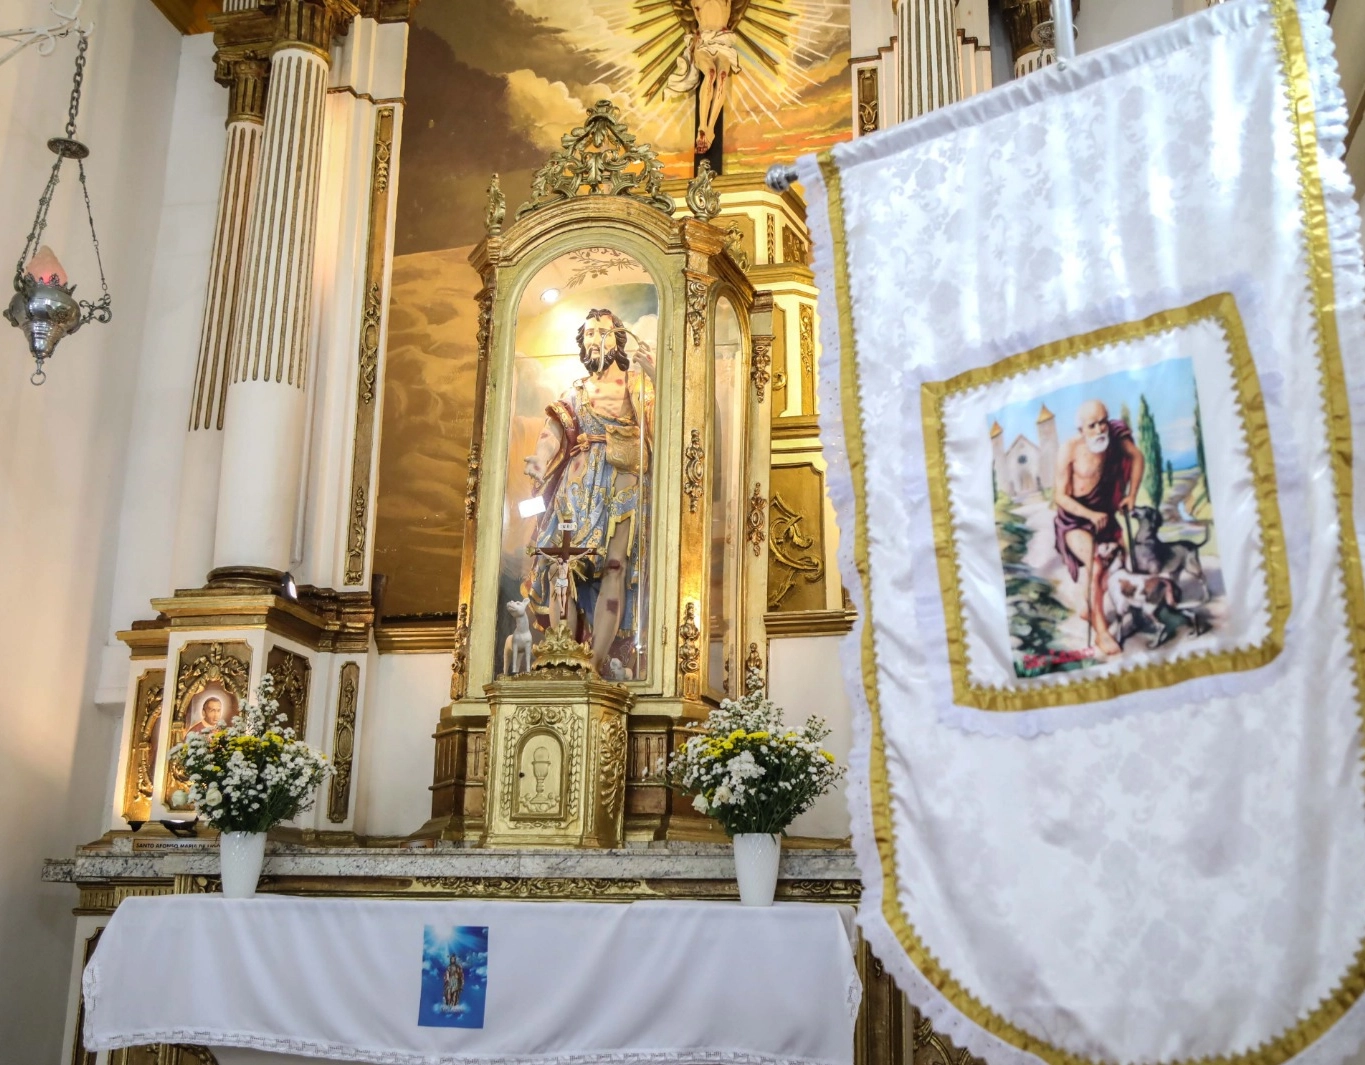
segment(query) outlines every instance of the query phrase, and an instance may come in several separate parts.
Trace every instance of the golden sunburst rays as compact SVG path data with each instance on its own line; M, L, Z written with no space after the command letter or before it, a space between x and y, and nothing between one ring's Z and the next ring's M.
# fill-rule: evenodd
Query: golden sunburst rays
M802 92L818 83L808 72L827 63L838 50L847 48L848 0L735 0L730 20L741 73L730 81L726 122L733 125L761 121L782 127L782 110L800 105ZM646 122L656 129L690 126L692 114L666 87L680 57L685 56L696 25L689 0L589 0L595 13L610 29L610 37L600 40L596 64L615 85L633 84L632 101L623 108L631 121Z

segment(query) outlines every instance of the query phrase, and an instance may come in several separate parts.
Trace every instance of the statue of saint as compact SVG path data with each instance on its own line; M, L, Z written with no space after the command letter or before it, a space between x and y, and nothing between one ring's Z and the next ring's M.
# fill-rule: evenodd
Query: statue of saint
M611 657L633 660L649 526L654 389L650 375L630 364L625 324L609 309L592 309L576 333L579 357L587 373L545 409L547 418L532 454L525 458L525 471L546 505L531 542L535 554L527 589L538 618L547 618L550 626L564 619L578 639L591 643L594 667L604 676ZM630 645L612 650L618 640L630 640ZM564 572L569 555L573 574Z

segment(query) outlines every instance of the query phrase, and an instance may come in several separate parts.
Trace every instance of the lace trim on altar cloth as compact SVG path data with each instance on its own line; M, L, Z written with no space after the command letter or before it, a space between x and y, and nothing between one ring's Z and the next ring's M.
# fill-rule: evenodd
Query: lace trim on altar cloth
M560 1054L498 1056L471 1054L444 1054L356 1047L311 1040L199 1029L168 1028L127 1033L117 1039L85 1044L89 1050L109 1050L154 1044L192 1044L210 1047L228 1047L343 1061L363 1062L375 1065L845 1065L839 1062L740 1051L703 1048L666 1051L600 1051Z

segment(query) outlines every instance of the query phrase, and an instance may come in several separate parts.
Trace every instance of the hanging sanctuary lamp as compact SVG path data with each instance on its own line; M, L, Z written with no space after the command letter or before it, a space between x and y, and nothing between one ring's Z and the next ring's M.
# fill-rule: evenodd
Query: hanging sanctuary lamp
M79 107L88 40L86 33L80 30L74 77L65 136L51 138L46 145L57 157L40 200L34 222L16 266L14 281L15 294L3 313L10 323L23 331L37 367L29 379L37 386L45 381L44 363L51 358L59 341L92 320L107 324L112 318L111 298L102 266L83 162L89 154L88 147L76 139L76 119ZM100 276L102 295L96 302L75 299L74 288L52 250L41 243L53 194L58 184L62 165L66 159L75 159Z

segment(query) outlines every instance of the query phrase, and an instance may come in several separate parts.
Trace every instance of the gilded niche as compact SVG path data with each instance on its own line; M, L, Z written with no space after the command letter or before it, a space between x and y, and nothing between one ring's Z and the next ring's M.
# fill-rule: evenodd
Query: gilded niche
M822 475L811 462L788 466L774 466L771 472L768 538L768 585L767 604L770 611L822 610L826 608L823 522L824 496Z
M176 687L168 738L168 751L184 741L187 735L193 733L210 733L231 723L248 697L251 650L246 642L191 641L182 646L179 652ZM188 811L194 809L185 795L189 783L168 762L163 782L163 802L173 811Z
M274 696L279 704L279 713L283 714L298 739L305 739L311 671L311 664L306 657L277 646L270 650L267 660L267 672L274 682Z
M144 671L138 679L125 775L123 818L133 824L149 821L154 787L154 773L158 749L157 744L162 707L165 677L164 668Z

